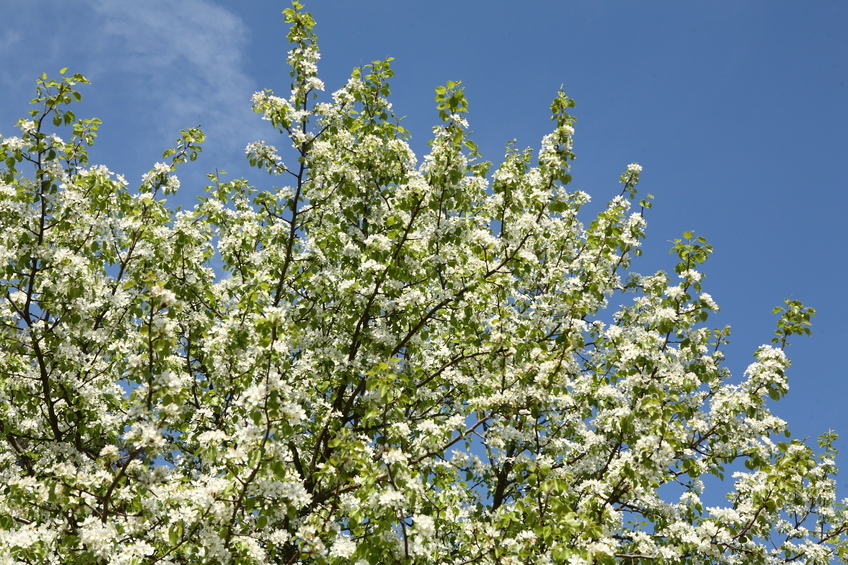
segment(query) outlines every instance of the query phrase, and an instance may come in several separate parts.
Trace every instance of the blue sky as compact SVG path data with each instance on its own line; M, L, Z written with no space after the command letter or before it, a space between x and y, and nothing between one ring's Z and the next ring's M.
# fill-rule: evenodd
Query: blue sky
M839 465L848 469L848 364L841 356L848 348L846 274L848 166L848 3L841 1L650 2L451 0L321 0L306 3L316 20L322 55L320 75L330 92L345 82L353 66L394 56L393 102L419 153L424 152L431 126L438 122L433 89L449 80L461 80L469 97L471 130L486 159L498 162L511 138L521 147L535 147L551 126L548 108L560 84L576 102L574 186L592 194L594 211L620 190L617 180L629 162L643 165L641 192L655 195L644 256L631 269L645 273L674 267L668 242L688 229L709 239L716 251L705 267L705 288L723 308L709 323L733 326L727 365L740 376L757 346L770 340L775 321L770 309L791 296L818 310L811 338L796 338L787 352L793 360L789 396L773 407L776 414L789 421L794 437L815 437L831 428L841 433ZM288 83L286 31L280 13L288 3L197 0L128 2L110 0L0 0L0 134L15 135L14 123L26 114L38 73L57 75L61 66L86 75L94 85L83 87L77 117L98 117L104 121L93 159L137 182L185 127L201 125L209 137L203 156L181 175L179 202L189 206L202 191L206 172L219 168L268 186L271 180L246 166L244 146L257 139L284 145L272 129L250 110L250 94L267 87L284 94ZM848 495L845 473L840 480L842 496Z

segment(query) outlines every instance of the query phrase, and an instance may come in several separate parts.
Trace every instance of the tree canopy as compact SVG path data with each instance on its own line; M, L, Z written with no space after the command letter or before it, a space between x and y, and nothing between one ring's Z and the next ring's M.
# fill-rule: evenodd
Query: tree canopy
M536 153L510 146L498 168L481 159L467 129L467 102L458 81L435 89L439 118L428 153L419 164L389 102L390 58L355 69L346 84L325 98L317 72L318 50L312 17L295 2L287 15L292 88L285 98L266 90L253 96L253 108L282 136L291 160L263 141L247 146L249 162L282 181L264 189L214 173L197 206L172 211L165 197L180 189L176 168L197 156L205 136L199 128L188 128L135 188L105 167L87 162L100 121L77 118L68 106L79 100L83 75L40 76L30 116L19 121L21 136L0 138L0 415L0 563L318 563L541 563L826 563L844 556L848 514L836 498L834 433L821 436L818 449L789 438L788 427L766 405L787 393L787 338L809 331L812 309L787 299L771 344L761 346L743 377L734 380L722 363L728 330L704 325L718 306L702 288L702 266L713 249L692 232L673 242L674 270L643 276L627 271L643 240L650 199L636 196L641 167L631 163L620 177L622 189L587 226L577 216L590 195L569 189L575 102L559 91L551 104L553 129ZM730 491L723 506L707 507L702 501L717 484ZM611 313L606 309L612 299L626 303Z

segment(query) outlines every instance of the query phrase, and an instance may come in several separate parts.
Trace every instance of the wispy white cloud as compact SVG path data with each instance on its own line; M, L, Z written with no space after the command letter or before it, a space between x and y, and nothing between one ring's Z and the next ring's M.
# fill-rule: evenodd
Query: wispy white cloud
M240 18L209 0L147 0L140 2L97 0L63 4L34 0L15 7L12 21L0 25L0 100L15 98L15 119L32 92L33 80L40 72L56 73L59 67L69 66L71 72L83 72L94 84L83 91L86 117L95 116L104 120L101 138L112 146L104 155L116 169L137 176L179 135L179 129L200 125L209 137L197 177L202 179L206 171L219 167L233 171L232 162L242 165L245 144L267 134L267 127L250 108L250 96L258 88L254 79L244 71L250 32ZM4 134L13 118L0 110ZM0 12L8 12L7 2L0 0ZM36 35L26 30L46 29L50 32Z
M192 122L200 120L210 133L230 138L246 128L243 117L251 114L248 100L254 89L253 80L243 72L243 55L247 41L248 31L240 19L219 6L200 0L148 0L144 2L115 2L111 0L91 0L95 11L103 20L101 32L108 40L101 45L105 49L119 49L111 61L111 71L123 74L133 87L133 97L144 97L169 116L168 122L179 121L186 125L196 125Z

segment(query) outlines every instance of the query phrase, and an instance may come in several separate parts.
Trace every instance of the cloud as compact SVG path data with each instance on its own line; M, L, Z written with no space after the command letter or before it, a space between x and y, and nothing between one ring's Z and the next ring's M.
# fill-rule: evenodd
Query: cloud
M111 59L113 70L127 77L133 86L133 97L145 97L170 117L168 121L181 121L186 127L199 118L217 134L229 137L244 128L241 114L249 113L249 97L254 92L253 80L242 71L243 55L247 42L248 31L239 18L216 5L199 0L148 0L144 2L115 2L111 0L93 0L94 11L103 19L101 33L110 40L103 46L108 49L119 48L119 55ZM247 108L246 112L237 111L238 107Z
M127 173L129 180L147 170L179 134L180 129L201 125L208 138L196 177L204 179L206 172L220 166L232 171L232 162L241 167L246 144L268 134L267 126L250 109L250 96L258 89L255 80L244 71L250 31L238 16L207 0L146 0L142 2L117 2L113 0L93 0L59 5L41 0L25 3L11 11L4 9L0 0L0 11L10 13L12 18L0 24L0 98L14 103L14 115L0 109L2 133L10 134L6 128L25 112L24 104L31 96L35 77L43 71L55 77L60 67L69 66L69 72L83 72L94 85L82 89L84 104L77 113L81 117L100 117L103 121L100 147L95 147L95 161L100 155L113 170ZM35 41L27 29L49 30Z

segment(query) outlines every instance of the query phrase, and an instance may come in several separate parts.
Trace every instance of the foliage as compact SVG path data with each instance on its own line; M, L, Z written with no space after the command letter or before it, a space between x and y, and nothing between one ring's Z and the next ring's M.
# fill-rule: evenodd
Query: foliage
M3 138L0 192L0 563L725 563L830 562L835 551L844 554L845 509L835 501L834 433L822 436L820 456L801 441L777 442L788 429L765 405L787 393L785 338L808 331L812 309L788 300L773 345L762 345L741 381L734 384L721 361L728 331L702 325L717 306L702 289L701 266L713 249L691 233L674 242L675 274L625 274L644 234L647 199L633 207L641 167L632 163L621 177L623 189L586 228L577 218L589 195L568 189L575 104L560 91L552 104L553 130L536 156L509 146L504 162L490 176L466 130L467 102L458 81L436 89L440 116L429 153L418 166L387 100L392 72L389 59L356 69L346 85L321 102L313 19L297 5L284 12L290 25L292 85L288 99L267 91L254 95L254 108L291 142L295 157L285 164L274 147L258 141L247 148L251 163L291 183L266 190L213 175L205 197L191 210L172 212L162 197L179 189L175 168L198 154L203 133L189 128L132 192L123 178L86 159L100 121L78 120L65 106L79 99L80 75L40 79L30 119L20 120L21 137ZM725 507L704 508L705 477L723 478L727 469L736 470ZM612 316L602 311L610 299L633 296ZM57 135L70 126L70 141Z

